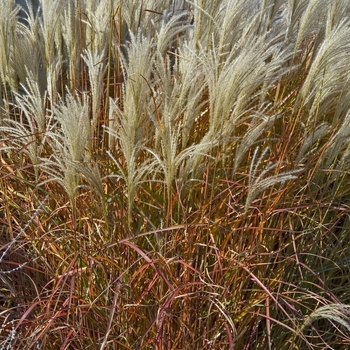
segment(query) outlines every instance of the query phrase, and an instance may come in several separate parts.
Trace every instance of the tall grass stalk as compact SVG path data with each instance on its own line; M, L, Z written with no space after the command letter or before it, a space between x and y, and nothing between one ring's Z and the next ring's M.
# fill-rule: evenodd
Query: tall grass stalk
M349 253L350 197L349 126L350 4L346 1L220 0L214 1L188 0L124 0L29 1L23 9L23 1L0 1L0 349L299 349L344 349L350 347L349 322Z

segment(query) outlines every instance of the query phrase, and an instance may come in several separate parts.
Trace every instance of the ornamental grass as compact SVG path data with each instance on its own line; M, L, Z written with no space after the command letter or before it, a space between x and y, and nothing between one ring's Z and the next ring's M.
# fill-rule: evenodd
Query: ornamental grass
M350 76L350 2L339 0L235 0L146 0L142 1L124 0L40 0L23 2L7 0L0 3L0 349L158 349L199 349L264 350L345 349L350 347Z

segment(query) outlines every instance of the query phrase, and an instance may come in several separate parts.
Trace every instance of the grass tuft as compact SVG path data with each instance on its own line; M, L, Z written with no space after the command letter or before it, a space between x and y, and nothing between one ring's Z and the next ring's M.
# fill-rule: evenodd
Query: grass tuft
M73 2L37 0L26 2L11 0L0 4L0 349L9 349L293 349L344 349L350 347L349 238L350 213L349 110L350 4L345 1L222 0L212 1L106 0L102 1L78 0Z

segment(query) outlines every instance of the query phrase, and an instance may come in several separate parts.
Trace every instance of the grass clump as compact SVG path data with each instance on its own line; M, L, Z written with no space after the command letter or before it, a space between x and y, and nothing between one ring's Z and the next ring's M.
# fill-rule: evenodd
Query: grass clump
M14 0L0 5L0 164L0 290L1 349L224 349L343 349L349 347L349 212L349 97L350 5L346 2L257 0L181 1L99 1L51 2L39 0L20 8Z

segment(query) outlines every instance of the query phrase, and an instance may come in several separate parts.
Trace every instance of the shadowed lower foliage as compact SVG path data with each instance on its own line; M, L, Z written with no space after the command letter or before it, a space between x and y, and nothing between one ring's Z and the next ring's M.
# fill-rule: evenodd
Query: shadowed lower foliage
M345 349L350 347L350 247L350 185L350 76L350 4L346 1L299 0L138 1L126 0L29 1L21 9L11 0L0 2L0 339L0 349L294 349Z

